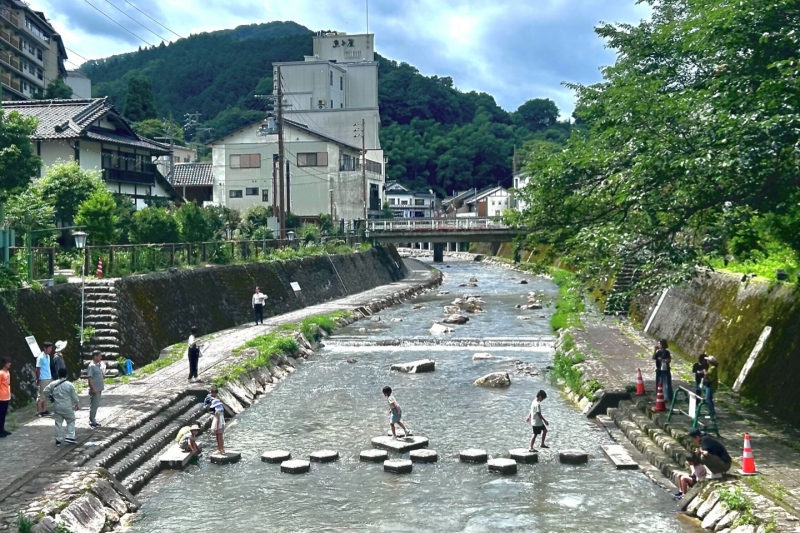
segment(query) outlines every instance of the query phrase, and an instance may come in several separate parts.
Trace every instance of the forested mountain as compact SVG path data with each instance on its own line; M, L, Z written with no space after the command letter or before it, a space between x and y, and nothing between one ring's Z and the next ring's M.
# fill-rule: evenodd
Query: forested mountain
M532 99L511 114L499 107L492 96L484 93L458 91L450 77L423 76L413 66L376 56L379 62L379 90L382 124L381 138L389 163L387 170L390 179L398 179L418 189L432 188L442 194L471 187L482 187L498 183L511 186L513 146L521 148L527 142L539 140L563 144L571 131L570 124L557 122L558 110L552 100ZM200 34L171 43L84 64L82 69L93 81L94 96L109 96L120 110L124 109L129 83L134 78L146 77L151 80L153 97L159 118L171 116L181 122L185 113L201 112L200 122L214 129L213 136L221 136L264 116L265 103L253 95L272 93L272 62L301 60L312 53L311 30L292 22L271 22Z

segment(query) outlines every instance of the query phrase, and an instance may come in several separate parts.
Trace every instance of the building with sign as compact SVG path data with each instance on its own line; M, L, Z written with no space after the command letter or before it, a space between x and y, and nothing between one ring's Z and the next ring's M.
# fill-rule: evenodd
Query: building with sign
M432 218L436 216L437 209L436 202L436 197L433 191L423 192L416 192L403 185L396 181L392 181L386 183L386 197L394 218Z

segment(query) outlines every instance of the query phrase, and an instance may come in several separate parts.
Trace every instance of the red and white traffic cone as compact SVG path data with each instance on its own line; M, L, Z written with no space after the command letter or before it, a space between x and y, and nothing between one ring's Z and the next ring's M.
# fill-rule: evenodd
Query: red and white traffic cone
M654 412L663 412L667 410L665 403L663 391L661 383L659 382L657 387L657 391L656 402L655 407L651 410Z
M98 260L98 265L96 273L96 277L98 278L102 278L103 276L103 265L102 258Z
M739 474L747 476L759 474L757 473L751 446L749 434L746 433L744 437L744 441L742 461L742 469L738 471Z
M637 396L641 396L646 395L646 393L642 375L641 369L637 369L637 373L636 394Z

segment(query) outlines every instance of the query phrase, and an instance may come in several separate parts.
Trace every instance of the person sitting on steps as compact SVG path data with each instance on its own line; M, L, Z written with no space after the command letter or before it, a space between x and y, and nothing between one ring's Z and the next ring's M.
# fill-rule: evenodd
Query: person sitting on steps
M690 437L698 447L694 450L698 455L702 464L711 472L710 479L721 479L724 473L731 469L732 459L724 446L721 442L707 434L703 434L699 428L693 428L689 433Z
M679 474L677 479L679 490L674 496L675 500L680 500L688 491L692 487L697 483L703 481L707 475L707 471L705 467L702 463L699 456L695 452L690 454L687 454L686 461L691 470L690 474Z

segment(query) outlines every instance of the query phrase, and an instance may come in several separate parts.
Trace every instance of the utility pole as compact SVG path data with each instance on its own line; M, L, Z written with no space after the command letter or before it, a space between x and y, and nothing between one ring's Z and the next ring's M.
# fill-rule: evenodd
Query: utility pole
M176 137L175 131L173 127L173 120L171 114L168 121L167 119L161 119L164 126L165 135L158 137L156 137L155 140L169 141L170 152L168 161L167 162L167 175L173 174L172 173L174 165L173 163L174 157L174 141Z
M276 78L277 88L276 101L278 124L277 123L278 135L278 157L279 187L279 210L280 238L286 238L286 209L284 191L284 132L283 101L281 66L276 66Z
M273 154L272 169L272 188L273 192L272 201L272 206L273 216L278 216L277 195L277 166L278 154Z
M517 156L516 143L513 148L513 154L512 169L513 167L512 174L512 178L516 176L517 172Z
M366 221L368 217L367 204L367 192L366 169L366 161L365 134L365 119L362 119L361 123L360 132L355 137L361 137L361 160L362 182L363 215L364 220Z

